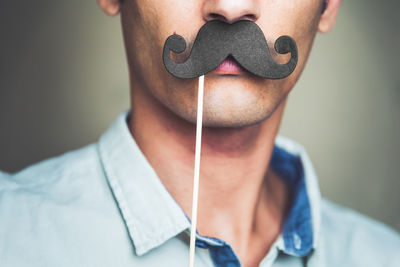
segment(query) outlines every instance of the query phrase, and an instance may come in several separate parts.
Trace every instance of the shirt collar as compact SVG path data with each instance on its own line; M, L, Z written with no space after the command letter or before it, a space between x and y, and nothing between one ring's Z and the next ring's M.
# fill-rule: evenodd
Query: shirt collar
M309 157L303 147L290 139L278 136L275 142L275 146L271 160L270 165L289 186L291 190L292 202L289 212L284 222L281 237L283 240L279 249L290 255L297 256L304 256L309 254L311 250L316 248L318 243L321 215L320 205L321 197L316 174Z
M127 117L130 112L125 112L120 115L108 130L103 134L98 143L98 152L109 184L120 209L131 239L134 244L137 255L142 255L154 248L159 246L169 239L190 228L190 223L183 211L166 189L132 137L127 125ZM273 154L270 163L272 168L287 182L292 192L292 205L285 220L281 236L282 242L277 242L278 248L289 255L302 256L306 255L317 245L320 222L320 193L316 175L309 158L302 146L284 137L277 137Z
M105 173L126 225L137 255L141 255L156 247L190 227L189 223L180 207L175 201L160 181L155 172L135 142L127 126L126 120L128 113L127 111L119 116L109 129L101 136L98 145L98 149L100 157Z

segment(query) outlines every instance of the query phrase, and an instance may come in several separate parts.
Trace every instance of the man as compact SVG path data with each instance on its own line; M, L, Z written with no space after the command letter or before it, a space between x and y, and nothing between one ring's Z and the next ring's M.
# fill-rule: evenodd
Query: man
M239 20L251 20L261 28L270 42L282 35L290 35L298 43L299 59L295 71L287 78L276 80L259 78L245 71L233 60L226 60L214 71L205 76L202 154L195 266L396 266L400 259L400 239L397 233L378 223L320 198L316 177L309 159L301 146L285 138L276 137L287 97L303 70L317 32L328 32L333 26L341 1L290 0L98 0L100 7L109 15L121 15L131 83L131 111L122 114L96 144L35 165L13 175L3 175L0 181L0 266L188 266L188 246L192 195L197 89L197 79L176 79L167 72L162 62L162 51L165 40L175 32L192 42L201 26L212 19L232 23ZM272 53L276 62L285 63L289 57Z

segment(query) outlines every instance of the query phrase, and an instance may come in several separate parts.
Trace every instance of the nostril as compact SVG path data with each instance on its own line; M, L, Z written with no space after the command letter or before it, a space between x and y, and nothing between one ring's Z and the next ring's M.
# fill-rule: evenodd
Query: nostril
M250 14L244 15L239 18L236 19L232 21L229 20L224 16L220 14L214 13L210 13L208 16L209 20L219 20L228 23L233 23L240 20L249 20L255 22L256 20L256 16L252 14Z
M216 13L213 13L209 14L210 21L211 20L220 20L226 22L227 22L227 19L222 15Z
M243 16L242 20L243 19L248 20L255 22L257 20L256 16L252 14L250 14Z

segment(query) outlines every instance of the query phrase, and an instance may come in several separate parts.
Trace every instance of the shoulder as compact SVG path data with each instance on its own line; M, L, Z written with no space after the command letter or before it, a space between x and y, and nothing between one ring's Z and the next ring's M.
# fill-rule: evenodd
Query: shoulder
M112 244L129 241L120 213L107 182L98 153L98 145L90 145L81 149L66 153L60 156L43 161L14 174L0 173L0 266L105 266L111 258ZM99 247L99 238L104 241ZM102 256L99 261L99 252Z
M54 186L66 179L89 174L89 172L93 171L95 166L98 165L98 159L96 150L96 146L93 144L77 150L68 152L59 156L48 159L32 165L24 169L13 174L0 173L0 194L10 191L22 191L26 190L31 192L38 188L38 190Z
M103 173L95 144L37 163L14 174L0 173L0 262L0 266L27 266L36 262L44 262L40 266L52 266L62 258L67 262L70 261L59 256L79 252L74 249L78 242L83 248L92 245L95 236L100 236L100 226L112 220L105 217L116 212L110 191ZM62 264L58 266L73 266L73 264ZM23 257L20 256L23 250Z
M323 200L322 203L321 233L323 241L324 250L326 250L325 255L329 254L333 258L329 261L334 261L343 266L393 266L400 261L400 234L382 223L381 223L350 209L341 206L333 203L327 200Z
M82 190L87 187L97 178L101 175L101 165L98 158L95 145L89 145L89 146L52 158L43 161L28 167L16 173L12 174L0 173L0 217L5 218L9 217L13 214L24 214L24 212L31 211L47 205L62 205L62 203L71 202L72 199L78 200L82 194Z

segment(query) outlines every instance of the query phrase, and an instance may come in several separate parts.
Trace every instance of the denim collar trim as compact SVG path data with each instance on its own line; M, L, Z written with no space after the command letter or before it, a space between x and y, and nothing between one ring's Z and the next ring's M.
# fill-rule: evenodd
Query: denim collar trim
M288 214L283 225L282 236L284 243L283 252L290 255L297 256L306 256L317 246L319 234L320 222L320 206L321 198L316 175L310 160L303 147L296 143L284 137L277 137L270 165L288 185L291 190L292 203Z

